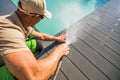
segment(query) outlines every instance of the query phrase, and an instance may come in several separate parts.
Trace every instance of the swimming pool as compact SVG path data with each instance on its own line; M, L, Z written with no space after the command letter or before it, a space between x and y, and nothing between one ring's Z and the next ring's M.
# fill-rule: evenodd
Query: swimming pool
M98 8L110 1L111 0L51 0L53 1L49 0L46 0L47 4L47 6L48 10L52 13L53 17L52 19L47 19L45 18L35 26L39 29L37 30L39 30L44 33L51 34L49 35L54 35L58 33L71 25L77 21L81 19ZM12 0L13 2L13 3L17 4L18 0Z

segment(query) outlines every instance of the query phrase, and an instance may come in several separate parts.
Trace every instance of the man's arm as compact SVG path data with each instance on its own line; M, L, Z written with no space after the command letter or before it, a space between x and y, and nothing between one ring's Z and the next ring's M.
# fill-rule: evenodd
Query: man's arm
M45 80L49 79L49 78L54 72L56 68L58 63L61 58L62 57L66 55L68 55L69 51L69 47L65 44L60 44L62 45L57 46L50 54L49 56L45 58L40 60L36 60L32 53L30 52L32 51L24 51L11 53L3 56L3 58L5 62L5 63L12 74L14 74L17 79L20 80Z
M66 37L65 34L61 34L60 36L52 36L44 33L40 33L36 31L35 31L31 34L34 36L38 39L40 40L47 41L53 41L64 42Z

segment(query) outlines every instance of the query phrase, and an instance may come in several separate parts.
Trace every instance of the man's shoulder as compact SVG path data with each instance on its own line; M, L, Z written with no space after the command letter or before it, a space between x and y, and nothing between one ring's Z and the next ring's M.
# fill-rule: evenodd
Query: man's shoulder
M14 26L13 22L11 21L11 17L10 16L12 15L2 15L4 16L0 16L0 26Z
M6 18L10 15L3 15L1 16L0 17L0 24L5 23L11 22L9 20L9 19Z
M0 16L0 27L3 28L11 28L16 29L23 32L21 28L17 25L13 23L15 22L12 21L11 15L3 15L5 16Z

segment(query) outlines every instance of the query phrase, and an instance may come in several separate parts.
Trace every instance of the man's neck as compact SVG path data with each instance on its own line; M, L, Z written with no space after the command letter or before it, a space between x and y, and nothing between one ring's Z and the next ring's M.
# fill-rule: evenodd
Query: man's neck
M16 13L23 26L25 29L30 25L27 25L27 23L24 19L21 12L18 10L17 9Z

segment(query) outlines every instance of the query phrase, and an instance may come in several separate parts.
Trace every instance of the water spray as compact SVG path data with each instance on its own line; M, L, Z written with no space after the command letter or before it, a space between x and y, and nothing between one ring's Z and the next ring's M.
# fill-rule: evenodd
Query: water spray
M77 38L78 33L77 35L77 33L79 29L68 28L66 31L66 38L65 43L69 45L75 42L76 42Z
M73 29L67 29L66 34L66 38L65 43L69 45L74 42L76 41L77 37L77 31L79 30L74 30L73 32ZM48 46L43 50L41 52L36 58L38 59L44 54L54 47L55 46L63 43L59 42L55 42L57 41L54 42ZM56 80L58 74L61 66L62 64L62 58L61 58L58 65L56 70L52 77L51 76L51 80Z

